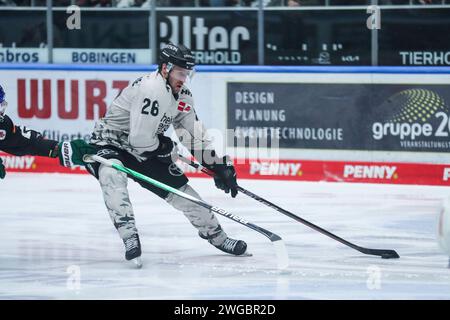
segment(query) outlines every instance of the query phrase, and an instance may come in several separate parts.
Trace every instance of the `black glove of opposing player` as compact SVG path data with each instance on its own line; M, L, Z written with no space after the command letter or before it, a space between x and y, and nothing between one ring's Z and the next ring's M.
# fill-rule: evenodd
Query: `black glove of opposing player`
M206 165L204 166L206 167L215 173L214 180L217 188L225 191L225 193L230 193L231 190L231 195L234 199L238 193L237 186L238 188L237 181L237 176L232 162L228 156L225 156L221 159L217 159L214 164Z
M3 179L5 177L6 173L5 168L2 162L2 160L0 157L0 179Z

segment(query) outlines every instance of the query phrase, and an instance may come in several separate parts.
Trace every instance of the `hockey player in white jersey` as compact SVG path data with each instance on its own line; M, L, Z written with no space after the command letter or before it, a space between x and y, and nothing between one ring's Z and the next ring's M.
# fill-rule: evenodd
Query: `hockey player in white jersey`
M125 88L109 107L105 116L96 123L90 142L98 147L98 155L130 168L200 199L199 195L188 183L188 179L173 163L176 146L170 138L164 134L172 123L180 140L202 164L216 173L215 185L235 197L237 193L237 186L235 169L227 156L219 158L213 149L202 124L197 117L191 92L185 85L186 80L191 77L194 70L194 59L190 50L182 45L167 44L161 52L157 71L139 78ZM87 165L88 170L99 180L108 212L124 243L126 251L125 258L140 265L141 245L127 188L127 177L125 173L97 163ZM219 249L232 255L243 255L248 247L244 241L229 238L212 212L189 201L139 180L135 180L143 187L155 193L175 208L183 212L193 226L197 228L200 236Z

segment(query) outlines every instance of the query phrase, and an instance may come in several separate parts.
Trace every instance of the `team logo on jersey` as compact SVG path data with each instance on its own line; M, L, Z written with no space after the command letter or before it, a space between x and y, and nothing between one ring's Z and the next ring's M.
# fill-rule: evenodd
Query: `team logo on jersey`
M172 124L173 118L169 116L168 117L166 113L164 113L163 117L162 117L158 126L157 133L158 134L165 133L163 132L167 131L171 124Z
M172 163L169 167L168 169L170 174L173 176L180 176L184 174L183 171L181 171L179 167L174 163Z
M6 138L6 131L4 130L0 130L0 140L5 140Z
M178 110L181 112L189 112L192 108L192 106L183 101L180 101L178 105Z

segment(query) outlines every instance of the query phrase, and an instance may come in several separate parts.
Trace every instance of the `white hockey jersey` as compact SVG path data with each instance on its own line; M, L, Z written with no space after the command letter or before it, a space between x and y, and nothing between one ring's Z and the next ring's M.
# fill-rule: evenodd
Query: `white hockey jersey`
M195 112L193 98L189 89L185 85L181 89L176 100L170 87L161 75L156 71L135 80L125 88L114 100L107 110L106 115L96 122L90 142L96 145L103 146L108 145L117 147L130 153L140 160L146 160L142 153L157 149L159 142L157 135L162 134L173 124L180 141L190 151L211 149L212 142L207 136L205 128L198 118Z

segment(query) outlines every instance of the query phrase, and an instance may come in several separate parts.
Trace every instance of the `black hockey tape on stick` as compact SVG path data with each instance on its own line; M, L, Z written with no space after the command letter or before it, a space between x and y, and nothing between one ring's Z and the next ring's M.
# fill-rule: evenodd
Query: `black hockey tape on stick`
M220 215L239 223L267 237L273 244L275 248L277 259L277 265L279 269L283 269L287 268L289 264L289 260L286 248L284 242L281 237L238 216L218 207L214 206L181 191L133 170L96 155L85 155L82 160L86 162L94 160L104 165L108 166L153 185L166 191L173 193L194 203Z
M261 197L245 189L238 185L237 190L261 203L266 205L287 216L319 232L339 242L364 254L380 256L385 259L401 258L396 251L387 249L375 249L365 248L354 244L302 218L284 209ZM189 160L181 155L179 155L179 159L189 165L197 169L199 169L204 173L211 176L214 176L214 173L201 165L197 162Z

